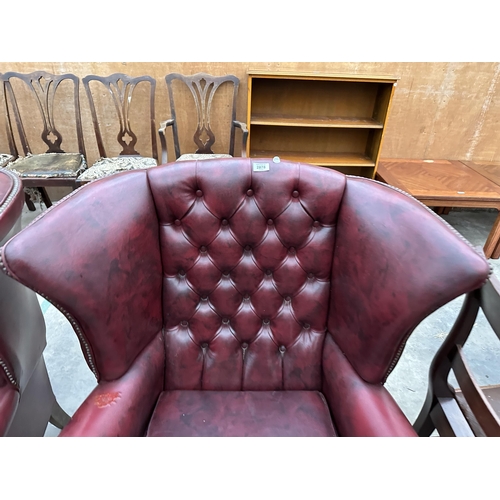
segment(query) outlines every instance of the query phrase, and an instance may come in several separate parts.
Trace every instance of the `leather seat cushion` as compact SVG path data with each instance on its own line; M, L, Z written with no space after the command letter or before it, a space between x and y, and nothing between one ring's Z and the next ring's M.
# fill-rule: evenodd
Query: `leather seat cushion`
M23 178L29 178L33 177L42 178L72 178L76 177L85 169L86 165L84 157L78 153L46 153L37 155L29 155L25 157L20 157L13 162L8 164L5 168L13 171Z
M303 437L318 437L337 436L332 422L327 404L322 394L316 391L194 391L166 391L161 394L149 425L147 436L154 437L166 436L189 437L220 437L225 436L238 437L249 436L253 437L272 436Z

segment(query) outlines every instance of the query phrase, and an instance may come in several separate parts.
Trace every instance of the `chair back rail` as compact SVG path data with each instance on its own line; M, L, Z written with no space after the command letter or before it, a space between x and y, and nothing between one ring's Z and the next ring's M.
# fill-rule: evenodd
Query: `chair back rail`
M94 95L91 88L90 82L95 81L100 82L107 90L113 102L119 124L119 128L116 139L122 149L119 155L132 156L141 155L135 148L139 137L132 130L130 111L134 93L138 85L144 82L149 85L149 115L151 146L151 156L158 161L157 138L157 133L155 119L155 100L156 80L148 75L136 77L131 77L122 73L116 73L106 77L94 75L88 75L82 79L91 112L94 130L100 156L104 158L108 157L99 121Z

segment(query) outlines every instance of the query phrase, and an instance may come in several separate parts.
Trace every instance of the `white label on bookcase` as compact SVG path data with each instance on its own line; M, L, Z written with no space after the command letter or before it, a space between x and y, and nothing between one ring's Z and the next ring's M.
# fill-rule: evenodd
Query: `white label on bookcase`
M253 170L254 172L265 171L269 171L270 169L269 163L255 162L253 162Z

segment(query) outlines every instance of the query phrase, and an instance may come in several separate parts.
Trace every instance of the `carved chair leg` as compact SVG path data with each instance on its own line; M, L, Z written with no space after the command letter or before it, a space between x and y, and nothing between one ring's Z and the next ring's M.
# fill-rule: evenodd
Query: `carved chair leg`
M39 189L42 199L42 200L48 209L52 205L52 203L45 188L44 187L40 187L37 189Z
M49 421L50 423L60 429L63 429L65 425L67 425L71 419L71 418L60 406L55 400L52 408L52 412Z
M36 209L36 208L30 196L26 193L25 194L25 202L27 206L29 211L35 211Z

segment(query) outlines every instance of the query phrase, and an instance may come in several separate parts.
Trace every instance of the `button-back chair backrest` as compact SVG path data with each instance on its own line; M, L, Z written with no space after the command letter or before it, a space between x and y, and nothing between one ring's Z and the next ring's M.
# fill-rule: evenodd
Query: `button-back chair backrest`
M4 248L8 272L46 294L72 322L89 363L99 379L112 380L123 375L140 352L163 331L166 358L165 385L166 389L271 390L321 390L323 358L326 342L337 344L360 377L368 383L382 384L398 358L412 329L432 311L459 295L480 287L490 272L487 261L443 223L439 217L408 196L371 180L345 176L332 170L282 160L229 158L175 163L143 171L125 172L90 184L50 210Z

